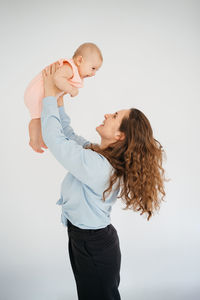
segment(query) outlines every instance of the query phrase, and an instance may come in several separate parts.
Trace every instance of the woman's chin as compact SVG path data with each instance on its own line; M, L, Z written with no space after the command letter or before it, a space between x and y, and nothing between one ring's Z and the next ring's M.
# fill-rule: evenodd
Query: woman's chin
M100 131L102 126L100 125L96 127L96 131L99 132Z

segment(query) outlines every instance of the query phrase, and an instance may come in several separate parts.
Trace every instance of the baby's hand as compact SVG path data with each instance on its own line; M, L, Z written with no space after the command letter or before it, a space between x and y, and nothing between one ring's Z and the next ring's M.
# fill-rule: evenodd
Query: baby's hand
M78 88L73 86L71 92L70 93L71 97L73 97L77 96L79 92Z
M35 152L41 153L45 152L40 148L44 147L43 148L49 149L48 148L45 144L42 137L41 126L41 119L39 118L35 119L32 119L29 124L29 135L30 139L29 144Z

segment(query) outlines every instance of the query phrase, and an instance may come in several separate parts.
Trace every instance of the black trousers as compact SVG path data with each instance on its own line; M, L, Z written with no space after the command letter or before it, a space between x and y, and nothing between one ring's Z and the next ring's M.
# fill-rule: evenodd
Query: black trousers
M80 300L121 300L118 288L120 281L121 254L119 240L117 232L113 225L111 224L104 228L100 229L82 229L75 226L68 220L68 247L71 264L76 283L78 298Z

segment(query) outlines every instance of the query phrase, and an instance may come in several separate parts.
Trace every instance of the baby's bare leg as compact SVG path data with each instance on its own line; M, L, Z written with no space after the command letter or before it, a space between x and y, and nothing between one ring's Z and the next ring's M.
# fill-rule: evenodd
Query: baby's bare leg
M43 153L44 151L40 148L42 147L48 149L48 148L45 144L42 137L41 126L41 119L39 118L35 119L32 119L29 124L29 134L30 140L29 144L32 148L35 151L39 153Z

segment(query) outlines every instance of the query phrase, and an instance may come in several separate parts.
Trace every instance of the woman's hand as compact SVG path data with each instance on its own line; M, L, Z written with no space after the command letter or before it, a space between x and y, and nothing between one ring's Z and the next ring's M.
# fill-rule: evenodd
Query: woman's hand
M60 90L55 86L53 78L54 74L59 67L59 63L57 62L49 66L42 71L43 80L44 84L44 95L45 97L50 96L56 96L56 94L63 92Z

